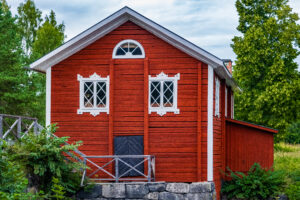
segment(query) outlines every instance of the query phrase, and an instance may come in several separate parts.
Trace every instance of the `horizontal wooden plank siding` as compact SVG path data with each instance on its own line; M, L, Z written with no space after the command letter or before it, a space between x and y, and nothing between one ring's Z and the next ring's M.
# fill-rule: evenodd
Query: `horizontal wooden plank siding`
M248 125L244 122L240 123L235 120L226 120L226 164L230 169L234 171L247 172L250 168L255 162L259 163L262 167L267 168L272 167L274 158L273 155L273 135L275 131L272 129L261 128L256 125L250 124Z
M207 164L207 65L193 58L167 43L140 27L130 22L126 22L118 28L56 65L52 67L52 81L51 85L52 91L51 111L52 123L57 123L59 127L57 136L71 136L71 141L82 140L84 145L78 148L88 155L107 155L112 153L112 136L127 135L142 135L149 133L145 140L148 145L145 151L150 154L156 156L156 181L197 182L197 171L202 181L206 181ZM181 114L168 113L161 117L157 113L148 114L145 105L146 94L144 90L147 74L154 76L162 72L172 76L180 72L180 79L178 83L178 106ZM88 113L76 114L79 107L79 83L76 78L78 74L84 77L88 77L95 72L102 77L111 76L113 89L110 102L114 105L110 105L111 116L105 113L101 113L95 117ZM114 45L125 39L132 39L137 41L143 46L148 62L143 59L115 59L111 62ZM202 84L201 96L198 93L198 81ZM201 80L199 81L198 66L201 66ZM200 113L198 113L198 102L202 103ZM198 155L197 149L201 148L201 153ZM198 138L202 139L199 144ZM196 164L198 159L201 163ZM147 71L143 68L147 66ZM198 96L202 98L198 101ZM197 136L197 131L201 136ZM202 158L197 159L197 155ZM202 120L199 124L198 119Z

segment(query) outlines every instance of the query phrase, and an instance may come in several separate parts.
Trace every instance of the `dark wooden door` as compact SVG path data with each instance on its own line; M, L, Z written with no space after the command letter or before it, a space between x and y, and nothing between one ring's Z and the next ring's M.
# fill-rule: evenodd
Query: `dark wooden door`
M114 154L117 155L143 155L144 151L143 136L116 136L118 137L114 137ZM140 162L143 161L143 158L125 158L121 159L123 160L127 163L132 166L134 166ZM126 171L130 169L128 166L121 162L119 162L119 175L123 175ZM142 175L132 169L131 171L127 172L124 176L138 176ZM144 164L141 164L136 167L137 171L138 170L143 173L144 173Z

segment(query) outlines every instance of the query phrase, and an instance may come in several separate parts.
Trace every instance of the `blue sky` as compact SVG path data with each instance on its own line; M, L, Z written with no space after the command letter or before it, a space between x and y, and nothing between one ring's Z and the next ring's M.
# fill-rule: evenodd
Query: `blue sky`
M165 27L199 46L213 54L221 58L228 58L235 59L235 55L230 46L232 38L240 33L236 30L238 23L238 16L235 7L235 0L83 0L74 0L70 1L64 0L35 0L36 6L42 11L44 15L49 13L51 9L56 13L58 22L65 22L67 39L68 40L75 36L124 6L128 6L159 24ZM294 12L300 13L300 0L290 0L290 4ZM22 0L6 0L11 7L12 11L15 15L17 7ZM297 62L300 63L300 58L297 58Z

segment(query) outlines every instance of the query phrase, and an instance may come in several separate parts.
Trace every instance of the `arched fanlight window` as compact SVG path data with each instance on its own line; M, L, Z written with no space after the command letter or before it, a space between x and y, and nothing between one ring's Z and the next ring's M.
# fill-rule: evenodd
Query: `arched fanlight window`
M123 40L116 45L113 51L113 53L112 57L115 58L143 58L145 57L145 53L143 48L141 44L134 40Z

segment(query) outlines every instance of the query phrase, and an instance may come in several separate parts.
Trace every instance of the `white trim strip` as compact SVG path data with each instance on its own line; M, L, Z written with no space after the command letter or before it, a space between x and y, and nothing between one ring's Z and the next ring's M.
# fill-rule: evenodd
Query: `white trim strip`
M48 69L47 67L46 74L46 126L49 126L51 123L51 67L49 67Z
M207 126L207 181L213 181L213 95L214 89L213 91L214 77L214 71L212 66L208 65L208 108L207 115L208 119Z

